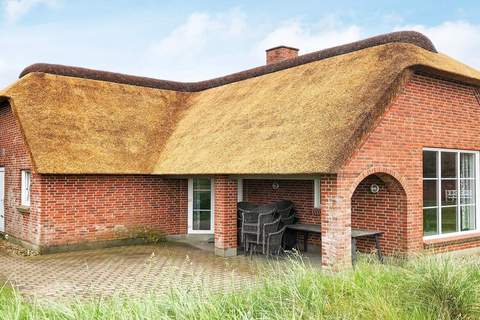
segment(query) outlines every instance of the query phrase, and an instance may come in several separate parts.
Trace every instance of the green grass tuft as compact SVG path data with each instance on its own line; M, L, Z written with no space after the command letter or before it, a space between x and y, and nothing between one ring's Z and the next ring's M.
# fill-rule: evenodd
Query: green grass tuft
M15 291L8 287L0 288L0 319L204 319L393 319L480 319L480 263L478 258L423 257L397 265L383 265L369 261L361 261L354 270L335 274L321 272L305 263L300 259L293 257L286 263L273 264L261 272L265 274L263 282L257 286L225 294L212 294L205 291L173 291L166 297L147 295L141 298L114 297L75 302L68 304L40 303L23 298Z

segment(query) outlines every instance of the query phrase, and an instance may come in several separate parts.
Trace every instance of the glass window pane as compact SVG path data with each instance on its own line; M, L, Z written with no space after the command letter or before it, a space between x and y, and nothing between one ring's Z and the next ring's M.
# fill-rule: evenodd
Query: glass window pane
M460 180L460 204L475 204L475 180L469 180Z
M474 178L475 176L475 155L470 153L461 153L460 156L460 177L465 178Z
M444 178L453 178L457 177L457 163L456 159L457 157L457 153L455 152L442 152L441 155L441 177Z
M437 208L433 208L431 209L424 209L423 212L423 226L424 234L425 236L434 235L438 234L437 215L438 210Z
M423 151L423 177L426 178L436 178L437 176L437 152L433 151Z
M193 214L193 229L196 230L210 230L211 226L211 212L209 211L194 211Z
M194 209L198 209L209 210L211 209L211 192L209 191L194 191Z
M441 183L441 198L442 206L452 205L456 205L457 203L457 180L442 180Z
M195 189L210 190L211 185L210 180L211 179L205 178L195 178L197 179L193 179L193 188Z
M457 230L457 207L450 207L446 208L442 208L441 222L442 226L442 232L443 234L447 233L456 232Z
M462 206L461 208L460 206L461 227L461 231L464 231L475 230L476 222L475 224L476 217L476 213L475 206Z
M437 202L437 180L424 180L423 183L423 207L433 207L438 205Z

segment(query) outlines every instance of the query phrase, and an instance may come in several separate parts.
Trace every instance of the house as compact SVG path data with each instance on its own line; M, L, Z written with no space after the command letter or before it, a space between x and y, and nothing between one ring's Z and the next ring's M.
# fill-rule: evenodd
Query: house
M237 250L236 201L268 202L280 199L293 200L301 222L321 224L321 236L310 240L320 246L323 266L336 268L351 263L351 227L384 231L381 243L386 254L413 253L425 250L448 251L480 247L479 203L478 198L480 163L480 72L438 52L428 38L416 32L397 32L299 56L296 49L283 46L267 50L267 65L212 80L190 83L159 80L60 65L36 64L25 69L18 80L0 93L0 230L12 239L43 252L124 243L136 228L146 227L173 235L214 234L216 253L223 256L235 255ZM366 241L358 246L367 251L371 244Z

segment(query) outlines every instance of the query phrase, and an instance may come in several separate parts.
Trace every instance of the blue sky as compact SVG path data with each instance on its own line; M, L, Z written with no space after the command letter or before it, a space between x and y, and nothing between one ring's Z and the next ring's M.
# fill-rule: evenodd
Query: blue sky
M360 39L377 34L398 30L417 30L423 32L433 40L439 50L475 67L480 69L480 1L258 1L134 1L2 0L0 9L0 38L2 45L0 52L0 86L4 86L14 81L23 68L35 62L57 63L80 66L173 80L189 81L205 79L264 64L264 50L273 46L284 44L298 47L304 53Z

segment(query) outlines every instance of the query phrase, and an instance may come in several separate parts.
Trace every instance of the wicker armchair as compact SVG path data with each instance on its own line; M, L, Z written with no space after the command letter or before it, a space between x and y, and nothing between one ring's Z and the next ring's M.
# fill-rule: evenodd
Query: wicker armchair
M249 249L249 243L253 242L258 244L262 243L263 238L262 237L263 227L265 224L273 222L276 210L277 209L273 206L264 205L266 206L260 206L250 212L243 212L242 233L241 231L242 240L245 250L245 255ZM257 217L256 221L253 220L256 213L258 218Z
M259 206L250 202L243 201L237 203L237 210L239 214L240 219L243 212L249 212L257 208Z
M278 231L281 222L281 218L278 218L278 219L270 223L266 223L263 228L262 238L262 253L264 254L268 253L266 251L266 247L267 239L269 235Z
M237 203L237 208L243 210L250 211L258 207L260 205L255 204L251 202L246 201L242 201Z
M259 245L262 250L262 254L266 254L266 243L268 235L277 231L279 227L280 223L280 217L276 220L268 223L264 223L260 233L256 235L251 234L247 234L246 241L247 247L250 248L250 255L256 250ZM253 246L252 248L249 246Z
M286 226L283 227L283 228L278 231L269 234L267 235L265 248L266 246L266 252L267 256L273 255L272 254L272 253L278 256L283 249L283 237L286 230Z
M255 222L258 217L258 212L253 210L258 207L258 205L248 202L238 202L237 205L237 225L239 229L241 229L243 220L243 213L245 212L249 213L253 211L255 212L255 215L251 215L252 221L249 222Z
M242 220L240 228L241 228L241 242L244 246L246 253L247 249L247 248L245 244L245 240L246 234L255 234L258 232L259 212L257 211L243 211L242 214Z
M294 206L293 202L288 200L281 200L274 203L280 216L283 217L289 216Z

